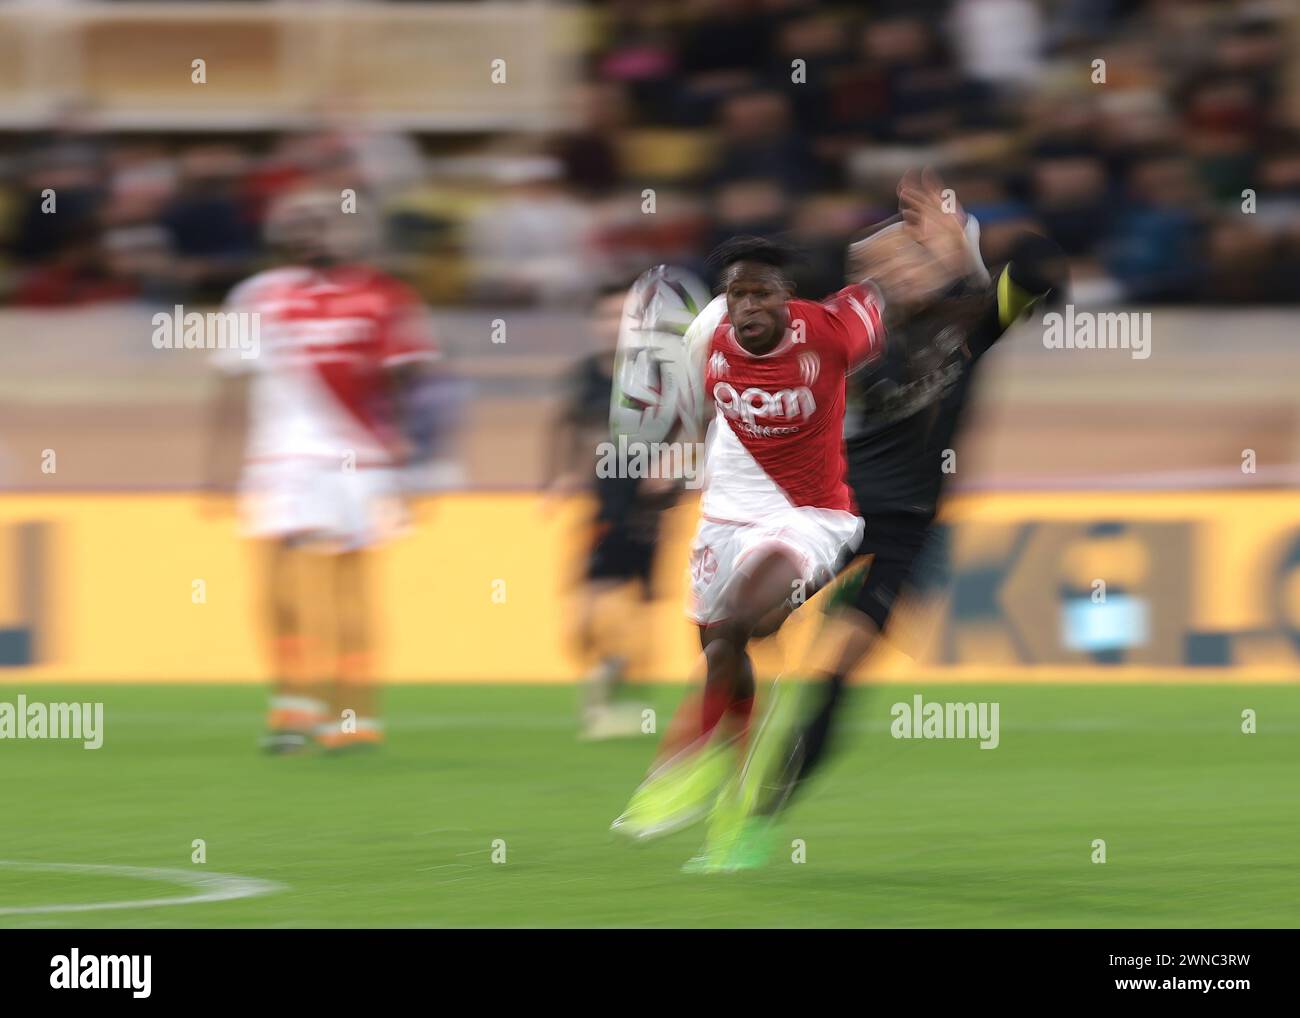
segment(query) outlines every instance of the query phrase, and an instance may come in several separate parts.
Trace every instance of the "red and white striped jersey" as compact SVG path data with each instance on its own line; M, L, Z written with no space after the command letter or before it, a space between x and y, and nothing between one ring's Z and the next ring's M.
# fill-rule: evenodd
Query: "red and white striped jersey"
M702 506L704 516L738 522L753 522L776 510L796 506L852 511L854 502L845 480L843 433L846 376L852 369L882 354L885 334L878 293L866 286L854 284L822 302L792 300L787 303L789 326L779 345L764 355L751 354L740 345L727 318L725 297L716 297L691 326L686 339L696 406L683 409L714 421L706 457L706 478Z
M434 359L436 352L425 309L413 292L401 282L366 266L346 266L322 272L296 267L271 270L252 277L234 288L223 310L258 314L260 343L257 356L246 358L236 349L221 350L215 357L221 371L251 374L247 462L313 459L353 462L357 466L388 466L400 460L402 443L388 372L401 364Z

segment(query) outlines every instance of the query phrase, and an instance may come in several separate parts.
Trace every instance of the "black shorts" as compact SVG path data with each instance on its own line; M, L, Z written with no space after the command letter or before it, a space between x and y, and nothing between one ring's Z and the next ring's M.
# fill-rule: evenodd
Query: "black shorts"
M843 597L834 597L828 608L847 605L867 615L883 630L898 596L914 577L917 562L931 534L933 517L928 514L912 513L886 513L866 516L863 540L857 551L858 556L872 556L872 560L862 572L856 594L846 589Z
M587 580L604 580L641 581L649 595L658 534L641 535L633 534L627 528L605 524L598 529L596 539L589 556L586 574Z

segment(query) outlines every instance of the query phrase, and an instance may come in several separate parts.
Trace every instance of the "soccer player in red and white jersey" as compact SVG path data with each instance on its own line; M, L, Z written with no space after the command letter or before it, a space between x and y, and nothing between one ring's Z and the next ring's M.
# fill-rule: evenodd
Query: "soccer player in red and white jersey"
M711 423L700 522L691 551L692 619L699 627L708 666L703 721L706 732L726 709L747 711L753 685L744 657L749 636L775 630L791 608L832 576L861 539L862 526L845 481L843 434L846 374L883 351L884 333L878 296L869 285L850 286L821 303L794 298L785 273L787 255L778 245L756 238L737 238L715 252L724 293L706 308L688 334L688 358L703 389L695 411L699 424Z
M356 229L333 197L305 191L291 196L272 212L269 229L290 264L252 276L230 293L226 310L258 315L260 339L256 357L232 348L215 356L223 378L215 425L214 466L223 442L245 425L240 507L246 532L267 547L266 595L275 679L265 747L273 752L304 748L313 737L327 750L380 742L383 736L376 709L364 552L397 529L401 511L398 472L409 452L403 429L403 399L432 362L436 353L422 304L404 284L356 260ZM308 637L309 614L326 620L319 643Z
M753 670L746 649L751 637L775 632L789 612L834 575L862 538L862 524L845 481L843 430L846 374L882 353L885 338L879 296L869 284L851 285L821 303L795 298L786 270L790 255L778 244L756 237L739 237L723 245L710 257L719 270L723 292L701 312L687 333L687 379L681 414L688 439L708 432L701 517L691 552L691 617L698 626L707 672L700 705L688 702L669 731L661 757L670 772L682 756L700 753L721 724L727 728L706 767L691 766L702 777L688 797L698 800L692 809L662 809L653 775L614 826L641 838L687 823L705 807L711 776L725 771L734 737L747 727L754 696Z
M707 676L700 703L688 699L671 726L657 765L613 827L641 839L684 827L706 811L719 785L739 779L733 760L753 709L754 681L746 646L751 638L774 633L791 611L834 575L860 542L863 528L847 484L843 435L846 378L851 371L881 356L885 341L881 293L866 280L849 286L821 303L795 299L785 270L789 256L778 244L746 236L727 243L710 257L721 269L722 294L701 313L687 332L688 385L680 414L689 432L709 429L701 518L691 552L692 618L699 626ZM918 218L905 226L924 253L932 242L933 224ZM713 835L694 868L712 868Z

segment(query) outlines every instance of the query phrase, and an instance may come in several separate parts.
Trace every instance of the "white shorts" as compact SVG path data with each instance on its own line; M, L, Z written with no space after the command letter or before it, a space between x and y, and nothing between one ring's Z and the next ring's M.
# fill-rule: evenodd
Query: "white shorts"
M346 472L335 460L300 459L248 464L242 477L240 513L244 531L249 536L263 538L301 536L349 551L375 544L398 532L402 513L395 470L381 467L361 467Z
M789 507L752 524L702 518L693 541L690 558L690 604L687 615L700 626L725 620L728 587L754 563L759 552L772 551L789 555L811 593L831 579L862 540L864 521L849 511L809 507Z

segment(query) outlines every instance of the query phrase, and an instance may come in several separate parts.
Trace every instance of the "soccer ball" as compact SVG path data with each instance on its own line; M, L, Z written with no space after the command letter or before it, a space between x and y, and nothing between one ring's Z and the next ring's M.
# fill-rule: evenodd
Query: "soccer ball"
M630 289L625 300L615 363L610 417L611 433L638 442L661 442L671 434L679 417L679 397L687 386L685 336L688 327L710 300L707 290L694 274L674 266L658 265L642 274Z

